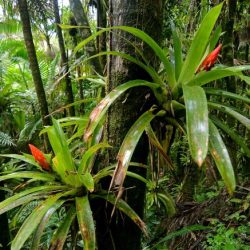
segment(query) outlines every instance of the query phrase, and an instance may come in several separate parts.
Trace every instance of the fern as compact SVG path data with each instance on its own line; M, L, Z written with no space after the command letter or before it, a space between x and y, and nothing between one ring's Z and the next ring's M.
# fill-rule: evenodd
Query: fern
M0 146L9 146L7 147L11 146L15 146L15 144L12 139L9 135L5 133L0 131Z

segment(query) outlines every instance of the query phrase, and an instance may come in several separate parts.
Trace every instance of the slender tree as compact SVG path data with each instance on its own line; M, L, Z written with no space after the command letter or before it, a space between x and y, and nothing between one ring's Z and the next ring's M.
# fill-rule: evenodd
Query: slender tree
M26 47L28 54L29 62L32 75L38 100L43 125L46 126L46 125L50 125L50 119L48 116L49 112L48 110L48 106L45 92L41 76L37 58L31 29L29 13L28 9L27 2L26 0L18 0L18 5L22 24L23 28L23 34ZM49 143L46 137L45 138L45 143L47 148L49 147Z
M62 64L64 68L64 72L68 72L69 67L68 63L68 59L66 54L63 36L61 28L58 24L62 23L61 22L59 12L58 2L57 0L53 0L53 5L55 20L56 24L56 28L61 57ZM69 73L65 75L66 91L67 99L67 103L69 104L74 102L74 98L72 88L70 77L70 73ZM74 116L75 115L75 111L74 106L71 106L69 109L70 116Z

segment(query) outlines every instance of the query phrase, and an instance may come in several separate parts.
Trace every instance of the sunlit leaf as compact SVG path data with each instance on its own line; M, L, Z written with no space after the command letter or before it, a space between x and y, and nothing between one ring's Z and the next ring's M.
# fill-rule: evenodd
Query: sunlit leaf
M28 238L39 224L41 220L45 214L54 204L58 199L65 195L65 193L59 193L50 197L39 205L27 218L22 225L17 234L13 240L11 245L11 249L17 250L22 249L23 245Z
M186 114L187 132L190 150L192 157L197 164L201 166L207 154L208 146L208 114L207 101L206 96L204 91L201 87L195 86L191 87L187 86L183 86L183 91L186 109Z
M61 207L65 201L66 200L58 200L60 201L56 201L54 205L49 208L44 216L41 221L34 234L34 236L32 240L32 244L31 245L30 250L36 250L40 248L40 241L44 232L45 229L48 224L51 217L57 209Z
M98 104L96 108L91 112L90 117L89 125L87 127L84 137L85 141L87 141L105 114L108 109L115 100L122 94L127 90L134 87L145 86L146 86L152 89L159 87L159 85L149 82L142 80L133 80L119 86L112 91Z
M236 111L229 107L218 103L208 102L209 107L215 109L216 109L233 117L245 126L246 126L246 128L250 130L250 119Z
M200 26L195 35L189 50L187 54L186 59L183 65L182 69L178 82L184 84L185 84L191 80L195 73L201 61L208 44L210 36L210 35L219 16L223 3L222 3L211 9L204 18Z
M224 67L219 67L215 68L210 71L202 71L199 73L186 84L188 85L192 85L201 86L212 81L227 77L232 76L237 76L241 78L243 77L241 72L245 70L249 70L250 69L250 65L246 65L244 66Z
M89 202L88 196L85 196L81 197L77 197L75 198L76 204L76 212L79 226L80 230L84 243L84 249L87 250L95 250L96 248L95 228L92 213Z
M78 44L74 49L74 53L75 53L85 46L87 43L94 39L98 36L105 32L110 31L117 29L122 30L128 32L141 39L152 48L152 49L158 57L163 64L167 75L169 84L172 89L174 87L176 82L174 69L172 64L170 62L161 48L151 37L144 32L138 29L133 27L123 26L115 26L111 27L102 29Z
M119 188L119 193L120 191L124 181L129 164L135 149L138 143L138 142L146 128L155 117L159 115L163 115L166 113L163 111L159 111L156 115L154 109L151 109L140 116L132 126L127 133L119 150L117 158L118 162L111 182L110 187L110 188L117 187Z
M223 130L226 133L239 145L247 156L250 157L250 149L245 142L245 139L235 132L229 127L216 117L212 116L210 118L216 126Z
M209 121L209 150L215 162L218 169L223 180L224 181L229 193L231 194L234 192L236 184L235 181L234 171L231 162L227 149L221 137L219 132L216 127L212 122L213 121Z

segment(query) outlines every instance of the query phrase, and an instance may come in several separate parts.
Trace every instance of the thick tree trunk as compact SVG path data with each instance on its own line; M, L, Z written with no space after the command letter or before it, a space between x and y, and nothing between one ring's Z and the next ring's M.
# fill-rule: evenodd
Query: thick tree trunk
M133 26L142 29L158 41L161 37L162 19L162 0L110 0L110 20L114 26L122 25ZM145 97L148 92L148 89L138 88L128 92L113 105L108 115L107 133L108 141L113 147L109 157L109 162L112 163L116 162L116 157L120 146L125 136L129 129L146 107L150 106L146 101ZM114 249L125 250L137 250L141 249L141 232L131 220L125 216L121 215L117 212L109 225L110 215L108 212L106 217L101 213L97 218L97 237L99 250L110 250ZM132 79L149 79L148 75L142 70L133 64L118 57L111 57L109 61L108 71L109 77L108 91L125 82ZM146 57L151 60L154 57L151 51L140 41L131 35L118 30L112 32L110 50L118 51L134 55L136 54L135 48L127 42L130 41L144 52ZM128 188L125 192L125 199L138 214L143 217L145 193L145 186L137 181L127 178L124 186ZM147 161L148 145L148 141L144 138L140 141L132 161L144 163ZM138 170L139 174L145 175L145 170Z
M28 54L29 62L32 75L38 100L38 102L42 119L43 126L50 125L50 118L45 116L49 115L48 106L44 89L42 80L38 63L36 53L35 47L33 42L33 38L32 34L31 29L29 14L26 0L18 0L18 3L21 20L23 28L23 32L24 38L25 43ZM45 143L47 148L49 147L49 143L47 138L45 135Z
M57 33L59 46L60 50L62 64L65 69L64 72L68 72L69 67L68 64L68 60L65 49L63 36L61 28L58 24L62 23L61 22L59 12L58 2L57 0L53 0L53 6L56 25L56 29ZM66 88L65 90L67 98L67 104L73 103L74 102L74 98L72 89L70 77L70 73L66 74L64 79L65 79ZM71 106L69 109L70 116L75 116L75 111L74 106Z
M70 8L73 14L78 26L84 26L84 28L81 28L80 31L81 37L83 40L87 38L92 35L91 32L87 16L85 12L84 11L82 4L80 0L70 0ZM85 47L85 52L88 57L97 54L97 50L94 41L90 41ZM102 75L102 69L101 64L98 58L91 60L92 65L94 70L98 73Z

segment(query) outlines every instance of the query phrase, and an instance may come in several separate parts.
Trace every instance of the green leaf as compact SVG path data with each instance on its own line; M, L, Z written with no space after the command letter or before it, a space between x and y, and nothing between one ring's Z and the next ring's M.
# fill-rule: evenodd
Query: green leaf
M179 83L185 84L191 80L194 75L196 71L196 70L201 62L203 56L208 44L210 35L219 16L223 3L221 3L215 7L210 10L204 18L198 30L195 35L189 50L187 54L186 59L183 65L182 69L178 82Z
M73 159L70 150L69 150L66 137L58 121L54 119L53 120L53 126L49 127L47 131L50 142L53 150L55 154L55 156L52 161L53 161L53 167L52 165L53 170L59 174L62 180L66 183L71 185L72 186L77 187L81 186L81 184L79 178L76 173L77 173Z
M157 197L164 206L167 213L168 218L169 217L172 217L176 212L175 204L173 199L168 193L164 192L165 193L161 192L157 192Z
M88 163L90 162L91 158L93 158L98 150L102 149L103 148L110 148L111 146L107 143L98 143L100 144L95 144L95 145L91 147L84 153L79 166L78 169L78 174L80 175L84 174L88 171L91 171L91 169Z
M75 53L80 49L84 47L87 43L94 39L98 36L105 32L117 29L125 31L130 33L139 38L147 44L149 45L161 61L163 63L165 71L166 71L170 88L174 87L176 83L175 77L175 73L173 67L173 66L165 55L164 51L161 48L151 37L144 32L138 29L133 27L123 26L112 26L114 27L105 28L95 33L80 43L75 47L74 52Z
M69 188L65 186L54 186L50 185L52 186L42 186L31 188L16 194L6 199L0 203L0 214L2 214L14 208L27 203L33 200L42 198L50 194L50 192L54 192L56 191L58 192Z
M233 129L232 129L218 119L217 117L211 116L210 118L216 126L220 128L232 138L242 149L247 156L250 157L250 150L246 143L245 144L245 139L238 134L233 131Z
M112 103L122 94L127 90L134 87L145 86L146 86L152 89L156 89L160 85L142 80L133 80L119 86L110 92L94 109L91 113L90 115L90 119L89 124L87 127L84 137L85 141L89 141L88 140L97 126L104 116L106 112Z
M246 126L247 129L250 130L250 120L246 117L235 111L231 108L221 104L210 102L208 102L209 107L216 109L229 115L233 117L245 126Z
M108 193L103 194L91 195L91 198L101 198L106 200L112 204L118 209L129 217L142 231L146 235L148 235L146 226L145 224L135 211L123 200L121 199L117 200L116 196L113 196L115 195Z
M223 180L224 181L229 193L231 194L234 192L236 184L235 183L235 179L233 167L226 147L221 137L219 132L216 127L210 119L209 124L209 150L215 162L218 169Z
M31 154L29 158L28 155L11 154L0 154L0 157L5 157L12 158L23 161L30 164L35 166L39 169L41 170L42 169L40 165L35 161L32 155Z
M64 245L67 238L68 233L71 225L76 215L76 212L75 207L72 206L67 212L66 216L65 217L60 224L58 228L52 238L49 250L50 249L62 250Z
M219 40L219 39L222 34L221 35L222 29L221 25L218 25L215 30L210 40L209 45L209 51L207 52L211 53L214 49Z
M12 242L11 247L12 250L17 250L22 249L23 245L38 225L40 224L41 220L45 214L54 204L58 199L70 192L71 191L64 193L59 193L50 197L33 210L33 211L24 222Z
M95 191L94 190L94 180L92 176L88 171L87 173L86 173L82 175L80 175L80 179L84 186L91 192Z
M40 241L43 234L44 230L46 227L51 217L57 209L61 207L65 201L66 200L58 200L60 201L56 201L54 205L49 208L44 216L41 221L41 222L37 228L34 235L30 249L31 250L35 250L40 249Z
M250 102L250 98L242 96L240 96L240 95L225 91L221 89L211 88L204 88L204 89L206 93L207 94L218 95L224 97L232 98L233 99L242 101L249 104Z
M0 176L0 182L5 180L12 179L26 178L35 180L48 181L54 181L55 179L55 175L47 173L41 173L34 171L20 171L18 172L12 173Z
M188 86L183 86L183 91L186 109L186 115L187 131L188 139L190 150L192 157L197 164L201 166L207 154L208 146L208 138L209 134L208 129L208 114L207 101L206 96L204 91L201 87L197 86L190 87Z
M179 37L175 28L172 29L173 43L174 49L175 67L175 74L177 81L178 79L182 69L183 63L182 48L181 41Z
M84 250L95 250L96 248L95 228L92 213L89 202L88 196L87 195L82 197L77 197L75 198L76 204L76 211L78 222L82 237L84 241Z
M242 65L244 66L226 67L219 67L215 68L210 71L202 71L199 73L192 79L186 84L191 86L195 85L196 86L201 86L207 83L223 78L231 76L236 76L241 77L242 73L241 72L245 70L249 70L250 69L250 65Z
M141 62L141 61L132 56L128 54L116 51L104 51L106 52L101 52L84 60L80 63L84 63L86 60L86 62L94 58L107 55L111 55L118 56L127 60L131 62L136 64L143 69L150 75L154 82L163 85L164 87L166 86L165 84L159 76L159 75L155 70L154 68Z
M152 107L152 109L142 114L136 121L129 130L126 135L121 146L117 155L117 158L118 162L113 176L111 181L110 188L117 187L119 187L119 192L121 191L121 187L123 184L129 164L135 149L138 143L138 142L146 128L150 123L156 116L165 115L165 111L160 111L156 114L155 115L155 111Z

